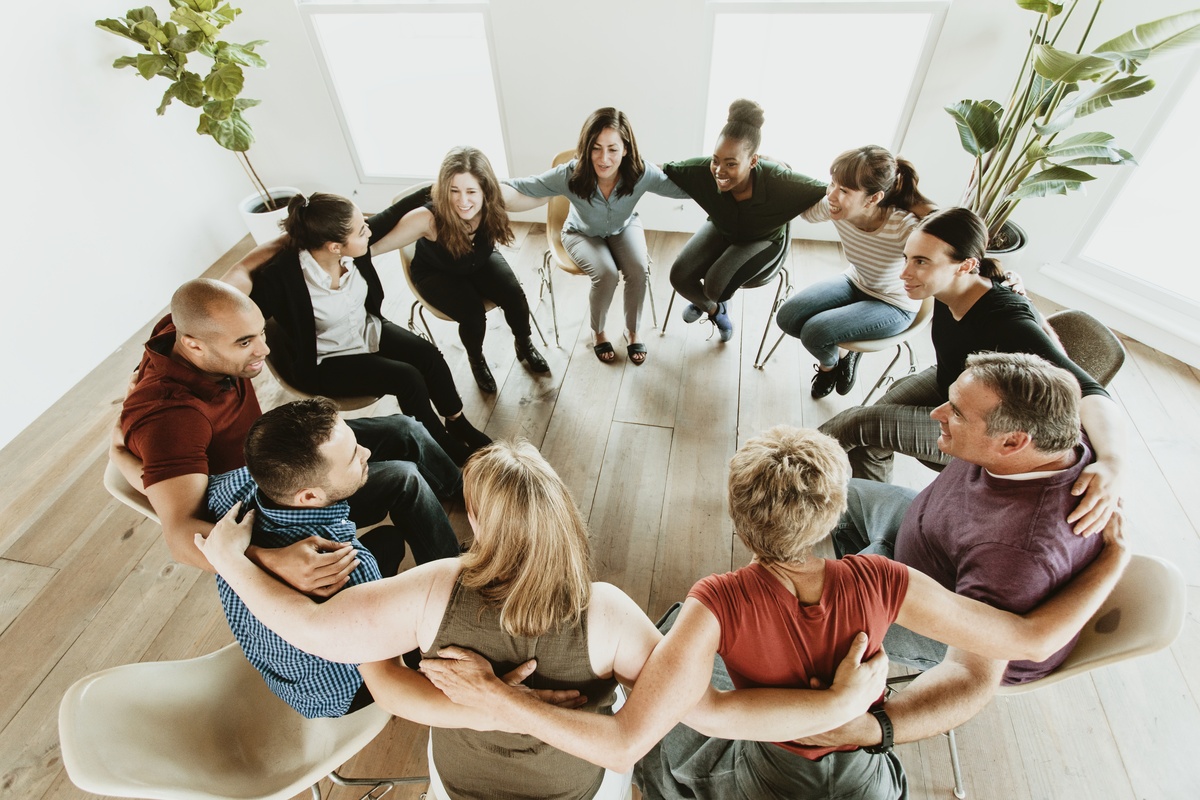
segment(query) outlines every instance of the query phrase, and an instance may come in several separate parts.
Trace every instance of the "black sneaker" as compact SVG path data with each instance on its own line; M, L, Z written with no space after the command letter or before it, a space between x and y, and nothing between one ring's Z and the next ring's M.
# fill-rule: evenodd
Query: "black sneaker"
M811 396L815 399L820 399L830 394L834 389L835 383L840 372L837 368L827 371L821 371L819 367L815 367L816 372L812 380L812 385Z
M857 375L857 366L862 353L850 351L839 360L839 365L832 371L837 375L836 382L836 390L839 395L845 395L849 393L854 385Z
M494 394L497 389L495 381L485 357L484 356L474 357L469 356L468 359L473 375L480 390L486 393Z

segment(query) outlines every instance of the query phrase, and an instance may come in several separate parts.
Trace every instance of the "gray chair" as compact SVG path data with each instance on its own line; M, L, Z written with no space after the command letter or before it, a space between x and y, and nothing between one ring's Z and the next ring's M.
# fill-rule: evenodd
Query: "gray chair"
M1000 686L995 693L999 696L1012 696L1040 689L1104 666L1154 653L1169 647L1182 632L1187 608L1187 585L1180 570L1172 563L1153 556L1133 555L1128 566L1111 594L1083 628L1076 645L1063 663L1048 676L1022 684ZM954 729L947 732L955 784L954 797L961 799L966 797ZM917 675L888 678L888 688L913 680Z
M1107 386L1122 366L1126 357L1125 349L1117 336L1099 320L1084 311L1072 309L1066 309L1047 316L1047 321L1054 330L1070 359L1103 386Z

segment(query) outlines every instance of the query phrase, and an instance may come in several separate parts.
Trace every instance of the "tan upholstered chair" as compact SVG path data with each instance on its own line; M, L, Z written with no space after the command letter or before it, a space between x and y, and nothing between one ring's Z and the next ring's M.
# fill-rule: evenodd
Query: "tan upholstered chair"
M1066 309L1047 316L1047 321L1059 337L1064 349L1071 360L1103 386L1107 386L1123 364L1126 354L1122 344L1115 334L1096 318L1080 310Z

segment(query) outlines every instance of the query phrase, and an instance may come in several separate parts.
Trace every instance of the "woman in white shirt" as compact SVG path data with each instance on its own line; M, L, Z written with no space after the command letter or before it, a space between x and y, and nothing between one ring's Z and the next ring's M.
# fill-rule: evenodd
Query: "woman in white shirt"
M783 331L798 338L819 363L811 386L814 399L826 396L836 387L839 394L846 395L854 384L859 354L838 349L838 342L884 338L903 332L911 323L921 303L908 298L898 275L904 266L903 248L910 232L935 206L917 190L918 176L911 163L878 146L866 146L844 152L833 161L826 197L800 216L808 222L833 221L850 265L839 277L810 285L788 300L778 311L776 322Z

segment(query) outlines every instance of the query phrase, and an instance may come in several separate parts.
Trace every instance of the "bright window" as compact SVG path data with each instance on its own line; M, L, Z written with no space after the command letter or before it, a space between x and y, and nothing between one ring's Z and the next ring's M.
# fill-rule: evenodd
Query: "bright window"
M741 3L713 3L713 48L704 147L713 148L731 102L742 96L762 104L766 118L760 152L787 162L797 170L825 180L833 158L845 149L873 143L895 150L902 141L945 9L929 3L817 4L773 2L752 12L741 9Z
M471 144L486 153L500 177L508 173L497 86L493 69L485 3L458 3L443 10L435 3L372 3L343 0L334 4L301 2L362 181L383 181L433 177L450 145Z

